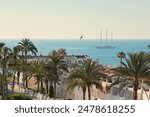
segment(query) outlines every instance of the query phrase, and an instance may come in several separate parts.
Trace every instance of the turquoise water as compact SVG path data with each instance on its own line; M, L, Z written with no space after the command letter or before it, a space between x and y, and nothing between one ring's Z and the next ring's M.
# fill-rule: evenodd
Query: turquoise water
M100 63L105 64L110 64L113 66L118 66L119 64L120 59L117 58L117 53L121 51L126 52L124 53L133 52L137 52L142 51L149 52L150 50L147 46L150 44L150 40L114 40L111 44L111 45L117 47L113 49L98 49L95 47L101 44L100 41L92 39L90 40L81 40L77 39L71 40L72 39L68 40L63 39L65 40L31 40L35 45L38 49L38 54L47 55L53 50L56 50L60 48L64 48L66 49L68 54L71 55L89 55L93 60L99 59ZM6 46L11 47L15 46L21 40L5 40ZM106 42L102 42L103 46L105 43ZM110 44L110 42L107 43Z

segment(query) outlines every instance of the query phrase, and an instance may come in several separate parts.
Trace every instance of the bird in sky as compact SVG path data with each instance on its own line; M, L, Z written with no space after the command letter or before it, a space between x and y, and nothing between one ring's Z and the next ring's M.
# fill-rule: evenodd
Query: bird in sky
M81 35L80 38L80 40L83 39L83 35Z

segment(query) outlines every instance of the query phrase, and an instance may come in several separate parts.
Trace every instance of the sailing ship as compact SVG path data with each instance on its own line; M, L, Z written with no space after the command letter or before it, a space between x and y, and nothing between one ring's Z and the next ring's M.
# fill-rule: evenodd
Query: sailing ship
M102 44L95 47L97 48L100 49L114 49L116 47L112 46L111 45L111 44L108 44L108 33L106 29L106 40L104 41L106 41L105 45L102 45L103 39L102 34L102 30L101 32L101 36L100 34L101 39L100 43L101 42L100 44ZM111 43L112 43L113 37L113 33L111 31Z

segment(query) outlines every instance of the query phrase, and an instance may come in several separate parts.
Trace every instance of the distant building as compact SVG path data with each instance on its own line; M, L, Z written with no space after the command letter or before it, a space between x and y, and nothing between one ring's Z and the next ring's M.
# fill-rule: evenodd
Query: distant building
M68 55L61 58L63 60L67 63L68 67L82 66L83 61L90 58L88 57L90 56L84 55Z
M48 56L44 56L41 55L37 56L28 56L28 62L32 61L41 60L41 59L44 60L48 59Z
M61 56L60 59L66 62L68 67L72 67L70 68L77 66L82 66L83 61L90 58L89 57L88 55L68 55L66 56ZM46 59L44 60L48 59L48 56L28 56L28 61L33 61L41 59Z

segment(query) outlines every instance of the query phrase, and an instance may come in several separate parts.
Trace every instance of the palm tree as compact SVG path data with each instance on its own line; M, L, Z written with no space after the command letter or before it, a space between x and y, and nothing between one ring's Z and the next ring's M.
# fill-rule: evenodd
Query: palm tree
M38 51L34 44L32 43L33 42L28 39L26 38L24 39L20 42L18 43L21 48L23 57L24 57L24 64L23 65L25 69L26 69L27 66L27 60L28 54L30 51L33 55L37 55L36 54ZM23 79L24 79L26 84L25 87L28 88L27 74L27 70L26 70L25 70L23 74Z
M59 78L59 77L61 74L62 73L61 70L68 71L68 69L66 63L63 61L61 61L60 56L60 55L57 51L53 51L49 56L49 58L51 62L51 69L53 69L53 74L54 80L53 78L54 82L53 80L54 84L54 100L56 97L56 84L59 84L60 79Z
M2 94L3 86L2 74L0 74L0 94ZM5 44L6 43L1 42L0 43L0 52L1 54L3 48ZM2 56L0 54L0 63L2 63Z
M122 75L130 77L128 79L132 81L132 82L129 83L133 85L133 99L136 100L137 100L137 92L140 85L140 83L150 81L150 57L148 56L149 55L143 52L139 52L141 53L128 53L128 58L125 59L125 62L122 62L123 67L121 68L117 68L116 71Z
M88 99L91 100L91 86L94 84L100 87L101 90L102 88L102 86L100 81L98 81L102 79L100 78L102 78L106 79L107 75L105 74L104 74L103 70L104 70L102 66L98 65L98 63L94 61L91 60L93 59L86 59L85 61L84 59L83 66L84 67L77 68L76 67L75 72L71 73L71 77L73 77L73 80L70 80L69 84L70 83L67 89L72 89L76 86L81 87L83 92L83 99L85 99L84 97L85 93L84 95L85 91L87 87L88 93Z
M49 94L50 98L54 97L53 92L53 83L55 79L53 78L55 77L54 74L53 66L53 62L49 60L46 60L45 63L44 70L44 74L46 89L46 95L48 96ZM50 83L50 88L49 86ZM52 91L49 91L50 90Z
M87 81L86 83L86 77L85 70L82 68L78 68L75 70L76 71L71 74L67 88L67 92L68 91L72 90L70 91L74 90L75 87L78 87L80 89L81 87L83 94L83 100L85 100L85 96L87 84L86 85Z
M17 59L16 74L17 74L17 85L19 85L20 80L20 76L21 72L25 71L22 69L24 68L23 64L24 62L22 61L24 61L22 56L19 56L19 59Z
M1 85L2 89L2 99L5 99L3 98L7 95L8 89L8 82L7 78L8 74L8 65L9 57L11 50L10 48L4 46L4 43L3 45L0 49L0 57L1 61L0 62L1 62L2 74L1 84L2 86Z
M13 48L10 54L12 61L11 60L9 65L11 66L14 73L13 74L12 88L12 94L14 91L14 86L16 77L17 69L20 57L19 53L20 51L20 46L17 46L13 47Z
M5 45L5 43L1 42L0 43L0 49L2 49Z
M38 87L37 88L37 92L39 92L39 89L41 89L41 93L43 93L43 83L44 73L44 69L45 61L43 60L35 60L37 61L32 61L31 64L31 69L30 69L34 77L36 78ZM40 87L40 83L41 83L41 87Z
M58 50L59 55L62 56L66 56L67 54L66 49L61 48L61 49Z
M107 75L102 71L104 70L102 66L98 65L99 64L91 59L86 59L88 60L84 60L83 65L83 67L85 71L86 77L86 81L88 92L88 99L91 100L91 88L92 84L97 84L99 82L99 78L105 78L106 80Z
M120 57L120 63L122 68L122 59L126 57L124 56L126 56L124 52L119 52L117 55L119 59Z

